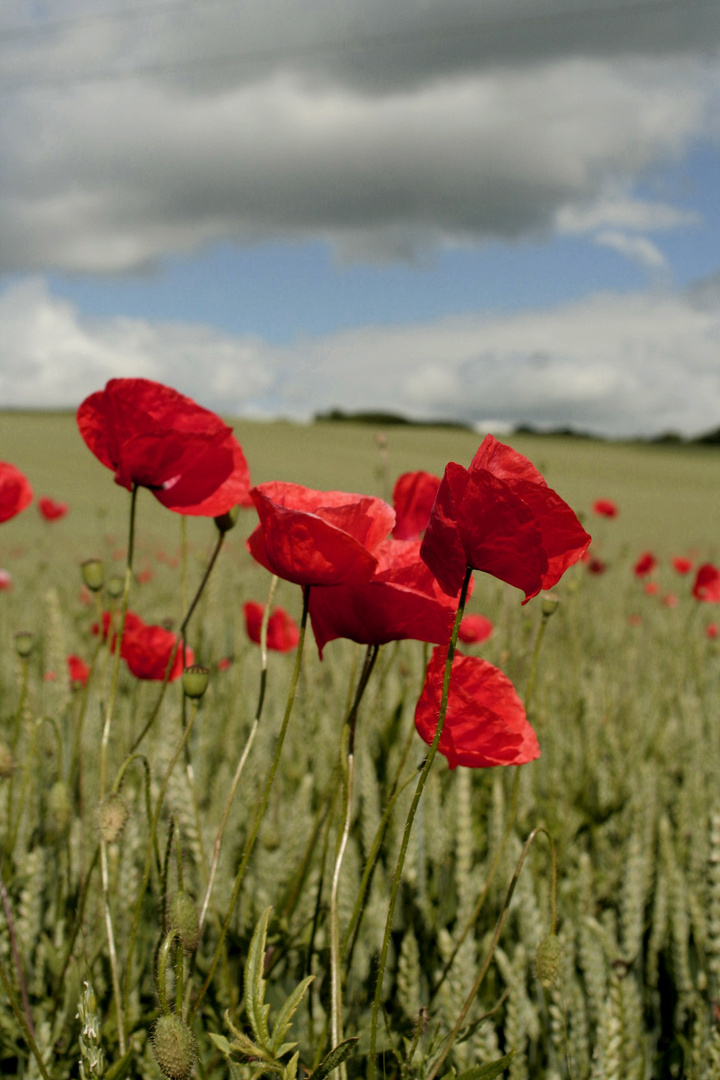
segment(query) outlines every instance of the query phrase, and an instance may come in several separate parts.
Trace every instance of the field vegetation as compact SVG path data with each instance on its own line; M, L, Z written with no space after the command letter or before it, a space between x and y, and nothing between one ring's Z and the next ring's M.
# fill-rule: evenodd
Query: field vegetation
M161 683L137 679L121 664L107 772L121 823L113 833L100 777L101 741L112 659L92 625L119 603L111 582L125 573L129 496L87 450L70 415L0 415L0 459L19 466L38 495L68 502L70 512L58 521L42 521L35 504L0 527L0 565L12 580L0 593L0 961L0 1076L36 1077L161 1077L153 1041L169 1040L164 1075L202 1077L368 1075L371 1013L390 890L417 771L429 751L412 723L430 648L412 640L382 646L359 711L351 823L338 889L344 1051L331 1059L330 906L333 860L341 819L341 734L366 650L343 639L329 642L320 661L310 634L305 644L295 704L271 789L266 787L293 673L294 653L270 652L263 712L236 790L232 783L254 725L261 683L261 650L247 638L242 605L267 600L271 579L244 548L258 515L245 509L228 537L187 632L196 662L210 669L209 688L198 705L184 697L180 680L169 685L157 710ZM691 595L695 569L720 560L720 452L716 447L601 443L585 439L526 435L507 438L583 518L597 562L573 565L554 591L561 600L554 614L505 584L479 572L468 610L492 619L492 637L462 650L486 658L507 674L526 701L542 756L521 768L449 769L443 757L434 761L412 830L390 941L377 1040L379 1076L600 1080L720 1079L720 643L717 607ZM481 439L467 430L403 427L388 430L331 422L306 426L235 422L255 482L278 480L390 497L397 475L421 468L441 476L447 460L468 464ZM140 490L131 608L149 623L179 627L217 540L211 519L182 520ZM201 908L221 831L216 878L197 948L177 949L172 901L180 892ZM280 580L273 598L300 623L302 590ZM93 557L103 562L104 589L94 594L82 585L81 563ZM236 898L234 888L264 791L268 802ZM86 686L70 680L70 654L91 667ZM592 503L602 497L617 503L617 518L593 516ZM633 568L648 550L658 565L643 578ZM33 635L29 655L18 655L18 631ZM679 574L669 560L681 555L693 566ZM99 834L104 827L107 867L100 867ZM187 1026L198 1049L183 1044Z

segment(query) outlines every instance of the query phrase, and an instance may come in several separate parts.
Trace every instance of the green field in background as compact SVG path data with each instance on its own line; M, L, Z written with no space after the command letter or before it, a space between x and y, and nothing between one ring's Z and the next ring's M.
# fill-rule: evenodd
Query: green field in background
M595 497L614 498L621 509L623 541L638 547L652 547L661 556L696 547L704 557L714 557L720 545L720 447L604 442L581 438L521 434L503 438L530 458L549 482L580 514L586 513ZM63 524L64 531L94 537L100 520L103 529L125 529L128 497L82 443L72 414L0 413L0 460L11 461L28 475L37 497L45 494L70 503L73 512ZM381 429L370 425L336 422L301 425L284 422L265 423L240 420L230 421L246 453L253 481L286 480L316 488L366 492L388 497L376 436ZM460 429L406 426L392 426L385 429L390 487L400 473L418 468L441 474L448 459L468 466L482 436ZM168 515L149 497L142 499L141 527L162 529ZM19 538L36 525L37 512L33 508L3 528L3 539L9 539L8 528ZM589 528L607 525L585 518Z

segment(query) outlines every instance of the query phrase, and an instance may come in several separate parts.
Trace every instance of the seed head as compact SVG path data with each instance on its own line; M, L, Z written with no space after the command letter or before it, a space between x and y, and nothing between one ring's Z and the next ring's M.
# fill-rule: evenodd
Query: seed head
M15 647L17 655L23 659L27 659L31 654L35 645L34 635L28 631L19 631L15 633Z
M125 798L118 792L113 792L100 803L96 812L97 825L102 838L107 843L112 843L116 841L122 832L129 816L129 809Z
M200 699L206 691L209 679L209 669L200 665L192 665L185 669L183 673L183 688L186 695L192 699Z
M104 581L104 569L101 560L93 558L84 561L81 566L83 580L86 586L93 592L97 592L102 589Z
M195 1038L190 1028L176 1015L168 1013L158 1019L152 1032L152 1046L155 1058L164 1076L172 1080L189 1080L197 1057Z
M116 599L120 598L122 596L124 589L124 582L122 578L118 576L112 576L107 583L107 591L111 598Z
M560 979L562 958L562 948L559 938L554 934L548 934L540 943L537 950L535 963L537 977L546 989L552 986Z
M560 597L556 594L551 592L547 592L543 594L541 602L541 610L543 615L547 618L554 614L558 607L560 602Z

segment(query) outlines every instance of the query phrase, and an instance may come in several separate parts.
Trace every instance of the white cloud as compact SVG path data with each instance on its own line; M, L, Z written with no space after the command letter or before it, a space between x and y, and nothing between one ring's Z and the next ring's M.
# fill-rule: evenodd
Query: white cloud
M609 247L652 270L658 270L665 269L667 265L666 259L662 252L655 243L646 237L631 235L618 230L604 230L595 235L595 242L603 246Z
M54 32L0 40L4 92L0 126L4 160L0 187L0 272L43 271L49 268L93 272L136 270L170 252L190 252L211 241L317 237L330 241L341 258L413 258L440 245L515 238L539 231L673 227L690 223L684 210L632 198L632 186L650 167L680 157L692 141L710 135L720 73L703 59L720 31L709 13L696 4L678 21L662 10L652 14L578 3L573 11L556 12L519 0L479 7L464 0L433 0L397 5L371 0L319 0L294 7L268 0L264 4L199 6L181 17L160 5L138 17L84 19ZM123 75L93 83L88 76Z
M250 416L287 415L300 419L331 408L395 411L419 418L457 418L499 429L508 424L530 423L550 427L573 427L613 437L659 434L670 430L690 436L717 427L720 410L720 295L715 280L680 294L661 289L632 295L603 294L553 308L508 315L471 315L410 326L370 327L302 340L280 349L255 338L235 337L201 326L148 323L142 320L114 319L105 322L85 320L68 304L53 297L38 278L9 288L0 298L0 399L4 406L73 406L113 376L144 375L170 384L220 412Z

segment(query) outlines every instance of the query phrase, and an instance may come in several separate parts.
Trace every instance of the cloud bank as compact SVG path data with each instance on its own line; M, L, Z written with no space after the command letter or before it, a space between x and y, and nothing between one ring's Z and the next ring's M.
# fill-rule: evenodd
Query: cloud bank
M543 311L526 311L511 315L477 314L405 326L363 328L299 341L286 348L271 346L257 338L234 337L205 326L151 323L132 319L86 320L68 303L51 296L41 278L27 280L0 296L0 399L5 407L73 407L113 376L144 376L168 383L224 414L257 417L285 416L301 420L326 409L395 411L417 419L459 418L469 423L501 428L529 422L550 427L569 427L609 437L652 436L671 431L690 437L717 427L720 414L720 277L715 276L682 293L659 290L626 295L608 293Z

